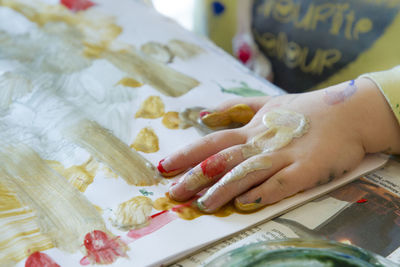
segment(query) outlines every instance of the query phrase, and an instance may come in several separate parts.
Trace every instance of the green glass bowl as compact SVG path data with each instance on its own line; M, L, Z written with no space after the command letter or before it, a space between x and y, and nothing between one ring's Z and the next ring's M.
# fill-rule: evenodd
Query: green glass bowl
M268 241L250 244L233 250L222 255L213 260L206 265L208 267L225 267L229 266L234 267L256 267L260 266L279 267L288 267L292 266L299 267L354 267L386 266L390 267L394 266L398 267L399 265L378 255L355 246L348 245L332 241L324 240L287 239L278 241Z

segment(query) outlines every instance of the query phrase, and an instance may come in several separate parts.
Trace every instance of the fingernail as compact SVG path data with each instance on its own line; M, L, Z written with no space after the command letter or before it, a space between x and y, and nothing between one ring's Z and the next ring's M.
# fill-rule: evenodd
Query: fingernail
M164 169L163 165L162 165L165 159L163 159L159 161L157 168L160 173L164 173L168 172Z
M211 112L204 110L205 111L201 111L199 114L200 118L201 118L211 113Z
M203 212L208 212L208 210L204 203L204 200L203 202L202 198L203 197L199 198L196 202L198 209Z
M158 164L157 168L160 173L165 177L169 177L174 176L181 172L183 170L181 169L166 170L164 166L165 166L165 162L164 164L165 159L162 159Z
M260 203L261 202L261 198L259 198L253 202L249 203L243 202L246 201L242 198L236 198L234 203L236 208L242 211L253 211L258 209L264 206Z

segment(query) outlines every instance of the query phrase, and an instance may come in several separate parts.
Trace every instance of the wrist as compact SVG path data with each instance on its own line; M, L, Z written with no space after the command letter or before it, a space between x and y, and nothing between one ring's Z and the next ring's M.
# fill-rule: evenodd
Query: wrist
M360 132L364 148L366 153L384 152L391 153L400 153L400 126L390 106L385 97L378 87L370 78L363 77L356 80L356 85L358 91L354 98L353 104L357 113L358 121L356 121L356 125Z

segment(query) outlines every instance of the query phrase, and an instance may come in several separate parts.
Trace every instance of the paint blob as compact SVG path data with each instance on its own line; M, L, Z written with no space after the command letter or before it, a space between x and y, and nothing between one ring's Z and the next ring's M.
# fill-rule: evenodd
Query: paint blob
M88 0L60 0L60 3L65 6L69 9L75 12L88 9L89 8L95 5L92 1Z
M142 129L141 129L131 146L133 148L137 151L141 151L145 153L153 153L158 151L159 149L159 143L158 138L153 129L147 127Z
M222 111L216 112L212 112L201 117L202 122L206 125L211 128L224 127L230 126L232 124L237 124L244 125L248 123L253 117L255 113L250 107L244 104L239 104Z
M135 115L135 118L142 118L153 119L162 117L164 114L164 104L159 96L149 96L141 105L141 106Z
M112 221L113 225L118 228L122 230L128 230L134 228L142 228L148 224L148 219L152 210L152 200L145 196L136 196L127 201L120 204L114 214L115 218Z
M135 88L143 86L143 84L138 81L134 79L129 77L124 77L126 78L123 78L116 83L116 85L121 85L127 87Z
M87 257L91 264L110 264L114 262L117 258L122 257L127 257L126 250L127 252L128 248L118 237L111 237L104 232L99 230L95 230L85 235L84 241L84 244L83 244L86 249Z
M66 169L60 162L54 161L49 161L51 160L46 161L49 166L59 173L64 177L67 178L70 183L81 192L85 192L88 186L92 183L97 172L99 166L97 162L93 158L89 158L86 162L81 165L77 166L72 166Z
M162 120L162 123L166 128L171 129L179 129L180 127L180 122L179 113L174 111L170 111L166 113L165 113Z
M59 265L47 255L45 253L37 252L33 252L28 258L25 263L25 267L60 267L60 265Z

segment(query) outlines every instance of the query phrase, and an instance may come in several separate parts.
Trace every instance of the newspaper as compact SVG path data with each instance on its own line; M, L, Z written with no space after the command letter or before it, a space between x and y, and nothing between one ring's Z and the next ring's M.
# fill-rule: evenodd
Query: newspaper
M200 266L233 249L252 243L269 240L275 240L289 238L302 238L327 239L357 246L380 255L400 264L400 159L392 157L384 167L362 177L346 185L263 224L241 232L234 236L211 246L172 265L174 267L183 267Z

